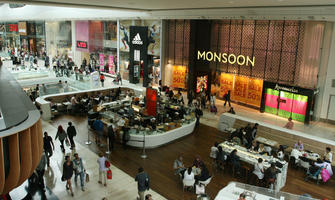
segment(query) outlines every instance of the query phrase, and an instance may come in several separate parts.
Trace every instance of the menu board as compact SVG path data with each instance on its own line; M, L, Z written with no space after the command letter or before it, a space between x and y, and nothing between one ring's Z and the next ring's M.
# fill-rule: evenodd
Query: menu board
M185 88L186 84L186 66L173 66L172 73L172 87L177 88Z
M230 89L231 93L231 98L232 100L255 106L259 107L261 103L262 92L263 86L263 80L250 78L248 77L222 73L220 76L220 97L223 97Z

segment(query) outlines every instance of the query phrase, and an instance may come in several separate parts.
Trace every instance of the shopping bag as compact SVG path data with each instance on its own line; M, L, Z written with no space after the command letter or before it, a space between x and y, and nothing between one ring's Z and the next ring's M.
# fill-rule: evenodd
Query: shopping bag
M202 184L196 184L196 193L197 195L201 194L205 194L205 186Z
M107 179L110 179L111 181L112 177L112 172L110 168L107 172Z
M324 167L321 172L321 175L323 182L327 182L330 178L330 173L329 175L328 169L327 171Z
M90 174L86 173L86 182L89 182L90 178L89 180L89 175Z
M105 167L108 168L110 167L110 163L107 159L105 162Z

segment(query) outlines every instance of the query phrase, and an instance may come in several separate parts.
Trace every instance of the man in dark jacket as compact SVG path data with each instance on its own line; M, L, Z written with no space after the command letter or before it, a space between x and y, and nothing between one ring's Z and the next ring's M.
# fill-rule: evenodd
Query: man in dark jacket
M150 178L148 174L144 172L144 170L141 166L138 170L138 173L135 178L135 182L136 180L138 184L138 188L139 200L144 200L144 194L145 190L149 190L150 186Z
M71 147L71 149L75 148L75 144L73 138L74 137L75 137L77 133L76 134L76 130L75 128L72 124L72 122L68 122L68 126L69 125L67 129L67 134L70 141Z

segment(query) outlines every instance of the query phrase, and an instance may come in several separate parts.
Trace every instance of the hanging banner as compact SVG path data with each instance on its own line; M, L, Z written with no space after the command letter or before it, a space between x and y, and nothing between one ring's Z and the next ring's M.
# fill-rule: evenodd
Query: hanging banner
M147 112L149 116L156 116L157 114L157 92L156 90L151 88L147 88L146 91L146 106Z
M177 88L185 88L186 84L186 66L173 66L172 77L172 87Z
M105 66L104 59L104 54L99 54L99 61L100 71L104 71L104 64Z
M108 60L109 73L110 73L114 75L115 74L115 70L114 57L113 55L109 55Z

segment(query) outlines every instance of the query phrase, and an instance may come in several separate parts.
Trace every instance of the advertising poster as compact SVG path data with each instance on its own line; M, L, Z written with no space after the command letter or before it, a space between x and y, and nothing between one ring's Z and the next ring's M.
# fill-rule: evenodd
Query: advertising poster
M248 82L247 97L246 99L247 103L252 104L250 105L260 106L261 102L262 95L263 81L263 80L249 78Z
M109 54L108 61L109 73L113 74L114 76L115 72L115 67L114 60L114 56L110 55Z
M146 91L146 106L147 112L149 116L156 116L157 114L157 91L155 89L147 88Z
M177 88L185 88L186 84L186 66L173 66L172 77L172 87Z
M200 93L207 90L208 76L206 75L207 76L203 76L197 77L197 83L196 92L199 93Z
M105 60L104 59L104 54L99 54L99 61L100 71L104 71Z
M230 74L228 74L222 73L220 76L220 87L219 96L222 97L229 91L227 90L229 90L233 91L234 75Z
M247 97L247 90L248 78L246 77L236 76L235 78L234 89L232 93L232 99L236 101L245 102L245 98Z
M123 20L125 21L120 21L120 51L122 51L129 52L129 48L130 36L129 28L132 24L132 21L130 20Z
M161 25L161 21L159 20L145 20L144 23L145 26L148 26L148 48L148 55L151 55L160 56L160 43Z

